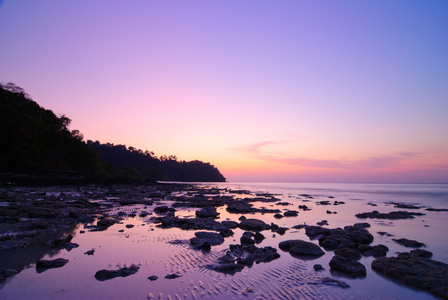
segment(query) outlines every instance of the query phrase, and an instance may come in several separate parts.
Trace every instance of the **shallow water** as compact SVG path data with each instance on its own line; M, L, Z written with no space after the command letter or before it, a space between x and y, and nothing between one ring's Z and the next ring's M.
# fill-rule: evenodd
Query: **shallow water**
M408 287L377 274L370 269L371 257L362 257L361 262L367 267L367 276L363 279L351 279L331 272L328 264L333 256L333 251L327 251L322 257L312 260L305 260L293 257L289 253L278 250L282 257L269 263L255 264L234 275L227 275L206 269L205 265L215 262L217 258L224 254L230 244L238 244L243 231L235 228L233 237L226 238L224 244L215 247L208 253L192 249L188 243L172 242L177 240L186 241L194 236L194 232L177 229L160 229L151 220L151 215L143 218L138 217L139 211L153 212L154 206L136 205L112 208L110 213L115 214L122 210L128 213L137 212L137 217L124 219L120 224L115 224L105 231L90 232L80 225L72 231L73 241L81 246L70 251L64 250L43 255L42 259L66 258L70 261L64 267L37 273L33 263L21 272L0 285L0 299L437 299L427 292ZM422 209L415 210L427 214L406 220L368 220L355 218L355 214L375 210L386 212L398 210L387 202L400 202L436 208L448 208L448 185L352 184L238 183L223 183L213 185L221 188L240 189L275 194L282 201L291 202L290 206L278 206L273 203L254 202L254 206L286 210L290 209L300 211L298 217L273 218L273 214L256 213L245 217L256 218L288 228L300 224L314 225L324 219L328 221L328 228L340 227L366 221L371 224L369 231L375 239L372 245L383 244L389 247L388 257L397 253L412 250L394 243L391 238L407 238L426 243L426 249L434 253L433 259L448 264L448 246L445 228L448 224L448 212L433 212ZM278 243L284 240L297 239L309 240L303 230L289 229L283 236L267 231L262 232L266 238L257 247L272 246L278 249ZM116 269L136 263L140 268L136 274L104 281L95 280L94 275L99 269ZM325 276L345 282L351 286L345 289L320 283ZM237 221L241 214L229 214L224 207L219 207L220 216L218 221L227 220ZM195 208L177 208L176 215L194 217ZM314 203L321 200L344 201L343 205L318 205ZM175 273L182 277L174 279L165 279L165 275ZM318 272L312 268L317 262L326 269ZM303 211L296 207L303 203L313 210ZM378 235L379 230L394 235L389 237ZM94 255L83 254L90 249L95 249ZM154 281L147 280L152 274L159 277ZM173 201L163 200L160 204L170 205ZM301 194L310 194L314 199L306 198ZM23 259L31 254L22 252ZM327 209L338 214L326 214ZM128 224L136 225L132 228L126 228ZM236 198L248 196L235 194ZM369 203L378 204L374 208Z

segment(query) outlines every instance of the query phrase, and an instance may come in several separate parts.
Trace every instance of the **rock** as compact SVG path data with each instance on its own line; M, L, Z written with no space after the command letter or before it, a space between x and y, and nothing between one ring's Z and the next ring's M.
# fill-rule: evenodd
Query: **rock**
M371 246L362 244L358 246L358 250L361 254L365 256L382 257L386 256L389 249L387 246L381 244L373 246Z
M151 281L154 281L158 279L158 276L152 275L154 276L150 276L147 278Z
M317 245L313 243L297 239L298 240L291 240L283 241L279 243L279 248L284 251L290 252L291 254L307 256L321 256L326 253Z
M331 260L329 264L332 270L340 271L341 272L353 278L358 278L367 276L366 275L366 269L364 265L357 261L353 261L342 257L340 256L334 256Z
M413 256L423 258L431 258L433 255L433 253L429 251L421 249L417 249L415 250L411 250L410 252Z
M124 226L129 229L134 227L134 225L132 224L128 224Z
M361 244L370 244L373 240L373 236L365 229L366 223L358 223L352 226L345 226L344 229L338 228L333 229L329 229L318 226L305 226L306 235L312 238L319 237L319 244L327 250L333 250L343 248L355 248Z
M327 220L322 220L322 221L315 223L320 226L329 225Z
M401 245L407 247L419 248L420 247L425 246L425 244L414 240L410 240L405 238L400 238L402 239L392 239L392 240Z
M277 213L276 215L275 213L273 217L277 219L280 219L284 217L282 214Z
M233 202L227 206L226 210L231 213L248 213L252 212L252 204L245 202Z
M240 272L244 267L243 265L239 265L234 263L222 263L224 264L207 265L206 268L212 270L222 273L227 274L233 275L237 272Z
M183 276L176 274L169 274L167 275L163 278L168 279L175 279Z
M427 208L424 210L429 211L440 212L444 211L448 211L448 209L444 208Z
M0 278L2 278L2 279L14 276L15 275L18 273L19 273L19 271L14 269L8 268L8 269L0 271ZM1 282L1 279L0 280Z
M217 218L219 215L219 213L217 212L215 207L205 207L195 213L196 217L201 218Z
M259 231L266 230L270 229L270 225L266 224L264 221L256 219L245 219L240 222L239 227L242 229L252 231Z
M405 284L418 288L425 289L438 296L443 298L448 299L448 265L444 263L419 256L426 250L413 250L418 252L409 253L407 252L401 253L396 257L384 257L375 259L371 265L373 270L386 276L394 278ZM426 252L423 256L428 255Z
M107 218L103 218L105 219L98 220L97 224L95 228L91 229L91 231L102 231L106 230L111 226L117 223L117 221L112 219Z
M317 271L324 270L323 266L320 264L315 264L313 267L315 271Z
M175 209L171 207L165 206L159 206L154 208L154 212L157 214L163 214L174 213L175 211Z
M196 248L200 248L204 243L208 243L211 246L219 245L223 243L224 242L224 238L219 234L214 232L196 232L195 235L196 237L190 239L190 243L193 244Z
M407 209L418 209L422 208L422 206L418 206L410 204L402 203L392 202L388 202L385 204L390 204L394 205L394 208Z
M238 223L234 221L222 221L221 224L230 229L234 229L238 227Z
M298 208L303 210L305 211L312 210L310 209L309 209L307 205L299 205Z
M94 276L97 280L102 281L108 280L111 279L118 277L126 277L136 273L139 269L138 265L133 264L129 267L125 267L118 270L108 270L104 269L96 272L95 276Z
M38 273L40 273L52 268L58 268L62 267L69 262L69 260L61 258L57 258L59 259L49 260L40 260L36 262L36 269Z
M286 217L293 217L298 216L298 212L293 210L289 210L283 213L285 214L282 214Z
M334 201L333 205L342 205L346 203L343 201Z
M380 234L378 235L385 236L389 236L387 237L395 236L391 234L386 232L380 231L376 233Z
M93 255L95 251L95 249L92 249L87 251L83 254L89 255Z
M252 238L254 235L254 233L247 231L246 232L245 231L240 239L240 243L243 245L248 245L255 244L255 240Z
M387 213L380 213L377 211L373 211L371 212L367 212L354 215L358 218L382 219L390 219L394 220L401 219L407 219L414 218L414 216L421 216L426 214L420 213L411 212L403 211L395 211Z
M360 259L361 259L361 253L357 250L349 248L344 248L340 249L336 249L334 252L335 255L339 256L352 261L356 261Z
M318 205L331 205L331 202L327 200L322 200L324 201L319 201L315 203Z
M239 265L248 266L252 266L254 262L258 264L262 262L266 263L276 259L280 257L276 249L269 246L261 248L259 248L254 245L230 245L228 250L226 254L218 259L219 264L231 264L236 262ZM212 269L220 269L218 268L209 268Z
M277 203L276 204L276 205L287 206L292 205L292 203L286 202L279 202Z

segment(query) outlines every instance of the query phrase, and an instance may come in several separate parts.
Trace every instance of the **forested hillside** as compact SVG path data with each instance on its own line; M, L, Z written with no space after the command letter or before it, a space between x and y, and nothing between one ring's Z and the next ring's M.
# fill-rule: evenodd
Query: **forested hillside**
M218 169L209 163L198 161L187 162L178 160L175 156L166 156L156 157L152 152L139 150L122 145L104 144L92 141L84 142L82 134L77 130L69 130L70 120L66 115L56 116L51 110L40 107L23 89L11 83L0 85L0 172L27 174L68 174L96 179L116 179L186 181L226 181Z

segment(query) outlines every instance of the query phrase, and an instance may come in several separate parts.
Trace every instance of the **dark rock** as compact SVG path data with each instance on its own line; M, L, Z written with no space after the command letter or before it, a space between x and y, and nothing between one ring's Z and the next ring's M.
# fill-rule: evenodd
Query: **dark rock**
M134 225L132 224L128 224L124 226L129 229L134 227Z
M277 203L276 204L276 205L287 206L292 205L292 203L286 202L279 202Z
M342 257L340 256L334 256L331 260L329 264L332 270L340 271L341 272L353 278L365 277L366 275L366 269L364 265L357 261L353 261Z
M238 223L234 221L222 221L221 223L226 227L230 229L234 229L238 227Z
M286 217L293 217L298 216L298 212L293 210L289 210L283 213L285 214L282 214Z
M336 249L334 252L335 255L339 256L352 261L356 261L360 259L361 259L361 253L357 250L349 248L344 248L340 249Z
M303 210L305 211L312 210L310 209L309 209L307 205L299 205L298 208Z
M246 217L244 216L240 216L238 220L243 221L241 220L246 220Z
M379 235L384 236L389 236L387 237L395 236L389 233L380 231L381 232L377 232Z
M318 271L323 270L324 270L323 266L320 264L316 264L313 266L314 270Z
M90 231L101 231L105 230L111 226L117 223L117 221L112 219L107 218L103 218L105 219L98 220L96 228L95 228Z
M174 213L175 211L175 209L171 207L165 206L159 206L154 208L154 212L157 214L163 214Z
M154 281L158 279L158 276L152 275L154 276L150 276L147 278L151 281Z
M216 271L221 273L234 275L236 272L240 272L244 267L245 266L233 263L223 263L221 264L207 265L206 268L212 270Z
M418 288L428 290L432 293L440 297L448 299L448 265L444 263L420 256L424 250L413 250L420 252L409 253L407 252L401 253L396 257L383 257L374 260L371 265L373 270L379 273L396 279L405 284Z
M163 278L168 279L175 279L183 276L176 274L169 274L167 275Z
M270 229L270 225L266 224L264 221L256 219L245 219L240 222L239 227L242 229L252 231L259 231L266 230Z
M439 209L435 208L427 208L424 210L429 211L439 212L448 211L448 209L444 208Z
M367 212L354 215L358 218L382 219L390 219L394 220L401 219L407 219L414 218L414 216L417 216L426 215L422 213L409 212L405 211L395 211L387 213L380 213L377 211L373 211L371 212Z
M240 239L240 243L243 245L248 245L255 244L255 240L252 238L254 235L254 233L247 231L246 232L245 231Z
M217 212L215 207L205 207L195 213L196 217L201 218L217 218L219 215L219 213Z
M66 264L67 264L69 260L61 258L57 258L59 259L49 260L40 260L36 262L36 269L38 273L40 273L52 268L58 268L62 267Z
M333 205L342 205L346 203L343 201L334 201Z
M277 219L280 219L284 217L282 214L277 213L277 215L276 213L273 217Z
M422 208L422 206L418 206L410 204L402 203L393 202L389 202L385 204L390 204L394 205L394 208L407 209L418 209Z
M190 239L190 243L194 245L195 247L200 248L204 243L208 243L211 246L219 245L223 243L224 242L224 238L219 234L214 232L196 232L195 235L196 237Z
M247 202L233 202L227 206L226 210L231 213L248 213L252 212L252 207L253 205Z
M373 241L373 237L365 228L368 223L359 223L352 226L345 226L344 229L338 228L332 229L328 229L318 226L305 226L306 235L312 238L319 238L319 244L327 250L333 250L343 248L355 248L361 244L369 244Z
M258 264L262 262L266 263L276 259L280 257L276 249L269 246L261 248L259 248L254 245L230 245L229 249L226 254L218 259L219 264L223 264L226 266L220 267L216 265L211 265L207 268L214 270L221 272L220 270L224 270L226 272L230 270L232 272L241 271L243 268L232 267L231 264L236 264L244 266L252 266L254 262Z
M271 223L271 231L274 232L275 232L281 235L284 235L285 233L289 228L284 227L280 227L277 225L273 223Z
M316 202L316 204L321 205L331 205L331 202L327 200L322 200L324 201L320 201Z
M93 255L95 251L95 249L92 249L87 251L83 254L89 255Z
M315 223L320 226L329 225L327 220L322 220L322 221Z
M135 274L139 269L138 265L133 264L129 267L125 267L118 270L108 270L104 269L96 272L95 277L98 281L103 281L111 279L118 277L126 277Z
M362 255L366 256L381 257L386 256L389 249L387 246L381 244L373 246L371 246L362 244L358 246L359 253L360 252Z
M420 247L425 246L425 244L414 240L410 240L405 238L400 238L402 239L392 239L392 240L401 245L407 247L419 248Z
M414 256L422 258L431 258L433 255L433 253L429 251L421 249L417 249L415 250L411 250L410 253Z
M291 240L283 241L279 243L279 248L284 251L290 252L291 254L307 256L320 256L326 253L317 245L313 243L296 239L298 240Z

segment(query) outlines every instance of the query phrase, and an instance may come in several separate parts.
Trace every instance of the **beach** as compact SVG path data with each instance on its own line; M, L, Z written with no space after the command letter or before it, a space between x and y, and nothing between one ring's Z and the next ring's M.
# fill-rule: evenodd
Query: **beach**
M386 299L437 299L444 296L426 289L414 287L372 269L372 262L383 256L391 258L401 253L423 250L432 252L431 260L448 264L448 246L446 239L448 208L448 184L346 184L246 183L187 184L165 183L148 185L30 187L2 186L0 208L3 212L0 236L0 268L3 278L0 284L0 299ZM347 247L329 243L333 233L342 234L344 239L353 242L352 236L345 236L350 231L367 239L357 239L357 244L348 244L350 249L367 250L350 264L366 269L359 273L338 269L333 258ZM323 253L300 255L279 245L296 239L318 246ZM381 245L387 248L385 255L371 254L366 247ZM400 243L403 239L422 243L411 246ZM50 261L63 264L40 267L39 263ZM317 228L327 230L314 235L310 232ZM392 212L400 212L400 218L390 217ZM230 257L234 260L222 262Z

